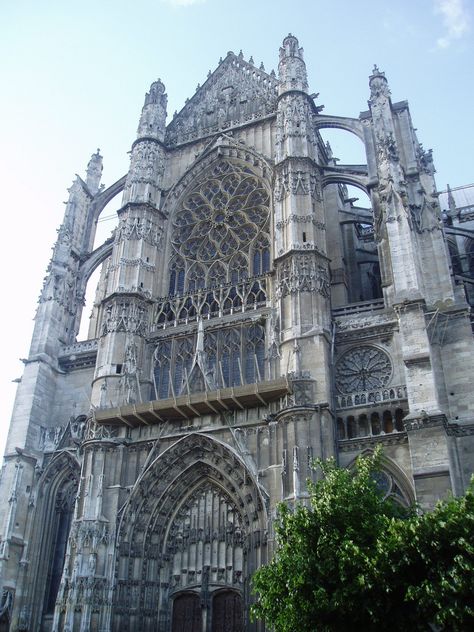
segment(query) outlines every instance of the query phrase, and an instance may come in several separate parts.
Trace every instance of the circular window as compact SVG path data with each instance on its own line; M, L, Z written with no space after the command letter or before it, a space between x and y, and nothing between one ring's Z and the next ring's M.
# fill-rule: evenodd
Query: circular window
M385 387L389 383L392 372L392 365L389 357L385 352L378 348L371 346L361 346L349 350L340 358L336 365L336 387L339 392L346 394L366 391Z
M225 261L238 251L247 250L261 232L268 230L269 216L269 195L260 179L245 167L225 161L220 161L206 176L185 198L173 221L172 242L175 250L186 259L209 263L217 259Z

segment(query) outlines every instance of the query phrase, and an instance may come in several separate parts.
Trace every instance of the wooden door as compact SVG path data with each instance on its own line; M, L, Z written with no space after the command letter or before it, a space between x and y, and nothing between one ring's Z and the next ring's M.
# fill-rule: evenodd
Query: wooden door
M191 593L186 593L175 598L173 602L172 627L172 632L202 632L202 626L201 603L198 595Z
M239 593L232 591L223 591L218 593L213 597L212 604L212 632L242 632L243 628L242 599Z

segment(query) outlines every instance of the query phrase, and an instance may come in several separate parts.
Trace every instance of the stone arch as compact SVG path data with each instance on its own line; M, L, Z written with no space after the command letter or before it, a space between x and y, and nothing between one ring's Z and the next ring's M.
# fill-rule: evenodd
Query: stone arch
M95 238L98 219L105 208L124 188L127 175L124 175L109 187L99 192L92 198L88 207L87 214L82 241L86 250L92 249Z
M378 300L383 298L383 287L382 278L384 259L382 251L378 243L374 229L375 223L372 198L369 190L367 177L353 173L334 170L326 170L323 182L323 187L338 185L340 195L343 199L348 198L344 214L338 214L339 233L341 246L342 263L341 267L344 271L347 284L344 293L344 299L349 303ZM356 189L362 193L364 199L358 202L358 195L352 189Z
M356 136L364 143L364 136L363 127L360 121L357 119L347 117L343 117L324 115L318 115L315 122L316 124L316 129L339 129L350 133Z
M99 307L94 304L93 309L90 303L90 301L94 301L94 296L95 288L88 288L89 281L93 284L94 278L91 279L92 275L105 263L112 253L114 239L111 237L88 255L81 263L78 272L77 279L76 292L82 299L79 303L76 311L74 325L74 333L77 337L83 328L83 317L86 311L89 307L91 312L94 310L95 314L95 323L99 321ZM99 279L107 272L103 270L98 275Z
M368 185L368 178L364 175L358 175L349 173L345 173L341 171L335 171L325 170L322 183L323 189L330 184L345 184L359 189L370 197L370 193Z
M85 287L90 277L97 267L103 263L112 253L113 245L113 240L111 237L89 254L81 263L79 270L79 274L80 286Z
M86 229L89 233L95 225L100 215L110 201L121 192L123 191L125 185L127 174L126 174L110 186L97 194L94 199L90 207Z
M114 627L123 630L169 630L171 623L170 599L178 593L189 590L198 591L205 610L209 608L212 594L221 589L233 589L241 594L244 604L249 604L249 580L252 572L266 560L266 511L261 492L250 471L232 448L204 434L191 434L174 444L155 459L138 480L127 504L123 509L117 536L116 599L113 607Z
M386 496L390 497L404 506L411 506L416 502L413 484L405 473L397 464L397 463L385 454L381 455L381 472L389 477L390 480L386 481L389 486ZM371 457L374 453L374 448L368 448L365 449L347 465L347 468L353 470L359 457Z
M76 294L78 299L78 306L71 327L71 331L73 332L72 339L76 337L79 332L82 317L87 285L92 275L103 262L111 255L113 246L113 236L108 238L101 244L94 249L94 242L99 237L97 234L97 223L101 214L109 203L123 191L127 175L125 175L108 188L98 192L91 201L88 207L83 236L83 241L85 252L81 257L76 279Z
M30 559L35 579L31 584L34 593L25 595L24 600L29 607L31 629L51 624L66 554L66 546L71 526L75 500L79 484L80 468L78 461L69 451L64 450L55 455L42 474L38 482L35 511L32 517L33 525L41 525L41 529L34 529L30 543Z

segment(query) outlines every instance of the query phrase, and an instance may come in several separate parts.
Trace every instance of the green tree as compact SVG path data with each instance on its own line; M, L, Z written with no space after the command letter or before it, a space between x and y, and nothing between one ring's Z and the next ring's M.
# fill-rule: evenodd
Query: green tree
M430 629L428 622L455 631L474 629L473 606L474 584L474 552L472 541L474 522L474 490L470 487L465 497L440 503L433 512L419 515L413 510L405 510L392 500L386 498L377 484L376 473L380 470L381 456L377 451L373 456L358 459L355 472L337 467L334 461L318 462L324 476L316 484L309 483L310 507L298 505L293 512L285 505L280 505L276 527L277 549L271 562L255 572L252 582L258 600L252 608L253 616L265 620L267 626L277 632L300 632L364 630L411 631Z

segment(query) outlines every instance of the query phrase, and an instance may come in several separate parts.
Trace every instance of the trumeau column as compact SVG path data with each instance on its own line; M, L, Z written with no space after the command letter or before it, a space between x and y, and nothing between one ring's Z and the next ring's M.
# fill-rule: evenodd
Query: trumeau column
M139 366L143 365L144 339L147 329L149 307L153 291L158 254L163 228L163 219L160 211L161 187L165 157L164 141L167 97L163 83L158 79L151 87L146 97L139 123L137 140L132 145L130 167L124 190L122 206L119 212L119 222L108 272L107 291L101 308L102 319L95 380L93 385L92 402L95 406L105 407L141 401Z
M327 253L319 146L314 126L315 106L309 94L303 52L296 38L289 34L280 50L279 75L274 192L276 292L279 309L281 339L280 351L281 355L280 366L282 374L291 374L294 380L290 407L278 414L282 451L281 457L282 497L289 500L304 497L309 456L328 456L335 453L331 419L319 410L315 413L315 404L320 403L326 410L331 397L330 362L330 306L329 261Z

